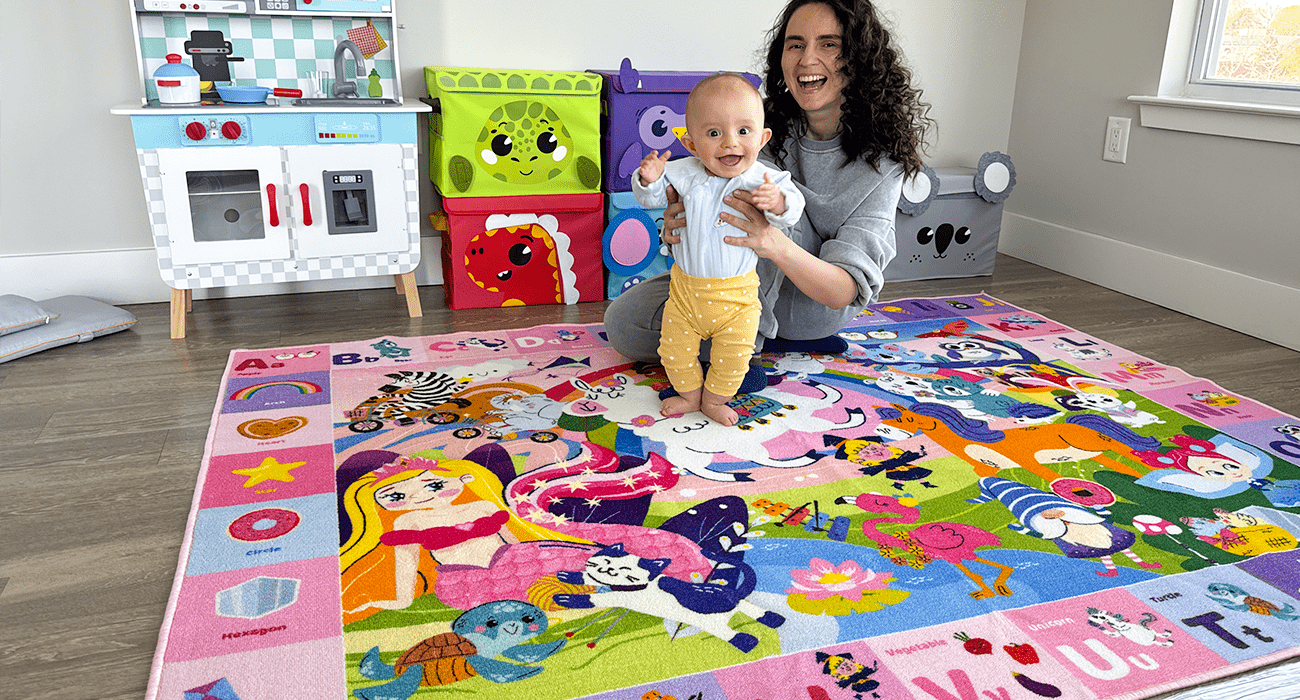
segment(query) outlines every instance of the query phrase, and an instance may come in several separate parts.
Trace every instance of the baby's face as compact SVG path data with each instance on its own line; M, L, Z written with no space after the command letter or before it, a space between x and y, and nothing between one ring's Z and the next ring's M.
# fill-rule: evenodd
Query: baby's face
M742 174L754 164L760 151L772 134L769 129L763 129L763 113L761 99L748 85L741 84L742 78L725 78L709 83L691 97L686 116L687 133L683 140L688 149L701 160L705 168L715 176L731 178Z

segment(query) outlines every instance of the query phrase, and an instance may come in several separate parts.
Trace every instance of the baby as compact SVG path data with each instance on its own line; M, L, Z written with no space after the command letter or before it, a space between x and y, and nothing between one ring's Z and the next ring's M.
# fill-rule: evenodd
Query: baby
M686 132L680 139L693 156L673 161L653 150L642 162L631 183L636 200L649 209L667 206L666 187L671 183L685 205L687 225L679 243L672 246L675 263L671 271L669 298L664 308L659 355L677 395L663 400L660 413L668 417L700 410L722 425L736 425L739 416L725 403L734 397L747 371L753 353L761 307L758 295L757 254L750 248L728 244L722 238L745 234L720 220L721 212L742 216L723 202L723 197L738 189L753 191L753 203L775 227L788 229L801 219L805 201L788 174L757 162L759 152L771 137L771 130L763 127L762 100L756 89L740 75L720 73L701 80L689 95L686 110ZM711 363L706 382L698 360L701 341L712 338Z

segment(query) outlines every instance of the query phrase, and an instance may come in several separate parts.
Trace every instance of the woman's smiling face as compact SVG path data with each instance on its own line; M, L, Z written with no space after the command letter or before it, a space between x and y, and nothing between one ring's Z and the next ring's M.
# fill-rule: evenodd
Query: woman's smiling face
M833 112L837 119L843 102L844 79L840 72L843 41L842 28L831 8L823 3L804 5L795 11L786 26L781 64L785 83L799 106L810 116L819 113Z
M428 471L419 474L383 487L376 491L375 498L378 504L386 510L409 510L433 507L439 503L446 503L460 494L464 486L459 479L440 477Z

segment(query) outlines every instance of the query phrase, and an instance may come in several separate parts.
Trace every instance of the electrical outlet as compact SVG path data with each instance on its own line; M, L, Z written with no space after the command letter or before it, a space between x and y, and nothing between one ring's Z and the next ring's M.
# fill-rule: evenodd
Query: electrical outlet
M1131 118L1115 117L1108 117L1103 153L1103 160L1120 163L1126 162L1129 135L1131 123Z

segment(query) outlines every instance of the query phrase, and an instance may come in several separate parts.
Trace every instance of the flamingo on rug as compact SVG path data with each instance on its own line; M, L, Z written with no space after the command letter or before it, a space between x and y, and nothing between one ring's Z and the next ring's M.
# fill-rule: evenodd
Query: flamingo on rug
M863 524L864 536L882 546L882 555L886 547L900 548L914 552L921 564L937 559L951 563L978 586L979 590L970 593L971 597L979 600L997 595L1010 596L1013 592L1005 585L1014 568L977 556L976 550L983 547L997 547L1002 543L999 537L983 529L969 525L951 522L924 523L898 535L882 533L878 528L879 524L889 522L912 524L919 520L920 508L902 502L911 499L864 492L857 496L841 496L835 503L855 505L867 513L889 515L894 517L868 518ZM965 565L965 561L979 562L1000 571L992 587Z

